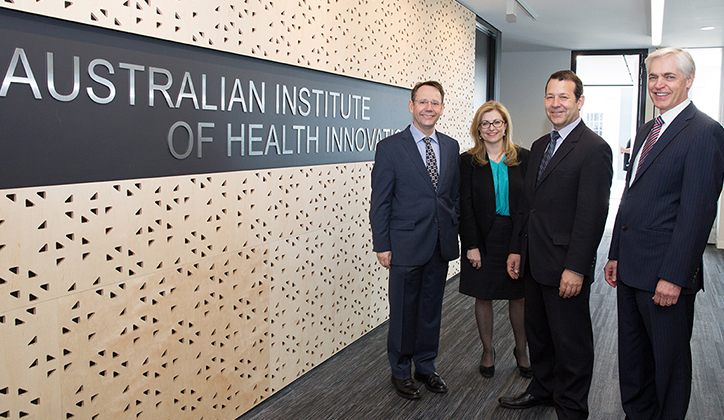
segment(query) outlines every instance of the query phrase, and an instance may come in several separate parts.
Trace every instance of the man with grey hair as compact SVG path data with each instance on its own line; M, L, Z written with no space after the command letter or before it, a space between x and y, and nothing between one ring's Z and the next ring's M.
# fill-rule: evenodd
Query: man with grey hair
M660 115L640 128L632 148L631 161L613 232L608 262L604 268L606 281L617 290L619 342L619 376L622 404L627 419L685 419L691 392L692 370L690 340L692 334L696 293L703 288L702 257L717 210L717 203L724 177L724 130L721 125L697 109L687 96L694 80L695 66L689 53L677 48L664 48L652 53L646 60L649 94Z

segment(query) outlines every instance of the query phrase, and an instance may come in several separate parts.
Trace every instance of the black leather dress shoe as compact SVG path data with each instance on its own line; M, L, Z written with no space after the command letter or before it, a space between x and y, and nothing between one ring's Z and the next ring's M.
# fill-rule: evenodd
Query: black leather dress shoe
M543 398L534 396L526 392L524 392L519 395L512 397L499 397L499 404L503 407L513 409L525 409L540 405L550 406L554 404L552 398Z
M444 380L435 372L427 375L423 375L415 372L414 377L417 380L424 383L425 386L428 391L436 393L446 393L448 390L447 386Z
M391 381L398 395L404 398L413 400L421 397L420 393L416 386L414 381L411 378L403 380L392 376Z

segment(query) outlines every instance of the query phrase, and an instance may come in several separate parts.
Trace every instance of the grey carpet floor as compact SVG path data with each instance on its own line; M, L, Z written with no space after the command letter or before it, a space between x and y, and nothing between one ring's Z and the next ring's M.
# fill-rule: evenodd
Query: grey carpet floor
M495 321L494 342L497 356L495 377L488 379L482 378L477 369L482 350L474 320L473 299L458 293L458 279L448 281L445 292L439 355L436 362L439 371L451 390L446 394L434 394L422 389L422 399L415 401L407 401L397 396L392 388L386 353L387 323L383 324L325 362L243 415L239 420L284 419L518 419L555 420L554 408L538 407L526 410L509 410L498 407L497 400L499 396L519 393L526 388L527 380L517 375L512 351L513 345L512 331L507 316L507 301L494 302ZM708 246L705 255L705 292L698 293L692 342L693 358L693 389L687 420L724 420L724 265L724 251ZM604 237L600 247L596 278L591 290L591 306L594 331L595 357L594 377L589 396L590 418L596 420L623 419L618 384L615 290L605 283L602 272L610 237Z

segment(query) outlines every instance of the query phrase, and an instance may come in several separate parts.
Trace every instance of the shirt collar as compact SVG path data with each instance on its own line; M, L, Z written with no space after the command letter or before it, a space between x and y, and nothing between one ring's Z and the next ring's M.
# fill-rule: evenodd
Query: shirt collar
M581 117L579 117L573 122L559 130L556 130L554 126L551 131L558 131L558 132L561 137L562 142L566 138L568 134L570 134L572 130L576 128L577 126L581 121Z
M683 102L671 109L662 114L660 114L664 122L664 125L669 125L691 102L690 98L686 98Z
M418 143L422 141L427 136L419 130L414 124L410 124L410 131L416 143ZM436 130L434 130L432 134L429 136L432 140L434 143L438 143L438 140Z

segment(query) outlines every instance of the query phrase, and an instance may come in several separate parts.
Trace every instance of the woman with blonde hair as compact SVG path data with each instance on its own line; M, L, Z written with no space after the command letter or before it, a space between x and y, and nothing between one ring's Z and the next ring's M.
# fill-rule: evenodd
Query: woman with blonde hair
M526 351L526 338L524 324L524 290L522 281L513 279L507 274L506 265L513 225L511 215L515 214L523 186L528 162L529 151L514 144L511 137L512 127L510 116L506 108L498 102L488 101L476 111L470 130L475 146L461 155L460 170L461 175L460 198L461 213L460 226L460 235L463 254L461 259L460 292L475 298L475 314L478 330L483 346L479 370L482 376L488 378L493 376L495 371L495 352L492 342L494 314L491 300L504 299L509 301L509 316L515 339L513 353L519 374L527 378L533 377Z

